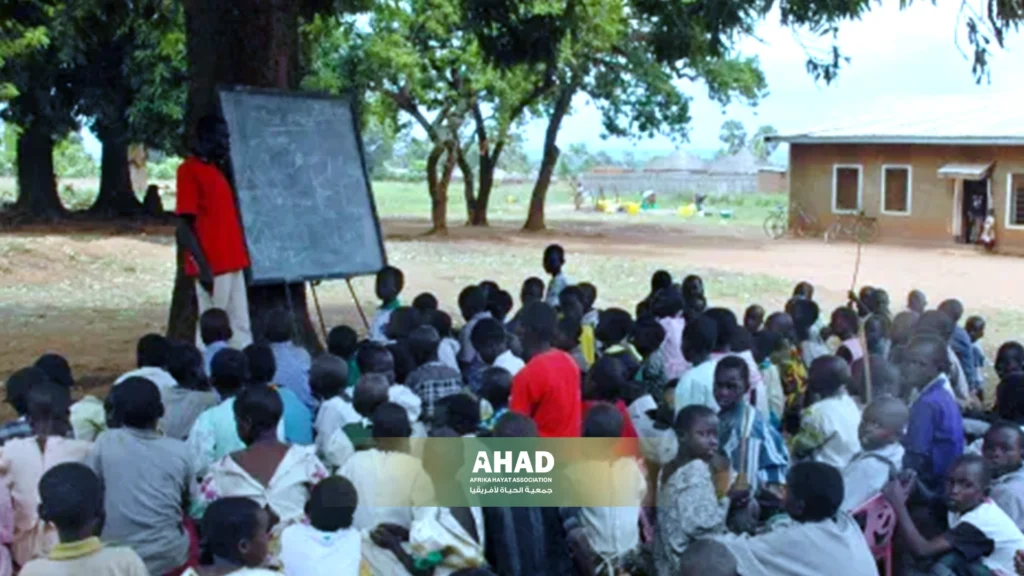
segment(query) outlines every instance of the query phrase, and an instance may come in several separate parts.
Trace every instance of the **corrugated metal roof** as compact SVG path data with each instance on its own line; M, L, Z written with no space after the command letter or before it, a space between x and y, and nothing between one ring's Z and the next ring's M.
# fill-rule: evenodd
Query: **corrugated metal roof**
M777 135L774 140L798 144L805 143L947 144L970 145L1024 145L1024 107L1019 96L1007 95L973 95L937 98L923 101L907 100L890 107L885 115L868 118L853 119L836 126Z

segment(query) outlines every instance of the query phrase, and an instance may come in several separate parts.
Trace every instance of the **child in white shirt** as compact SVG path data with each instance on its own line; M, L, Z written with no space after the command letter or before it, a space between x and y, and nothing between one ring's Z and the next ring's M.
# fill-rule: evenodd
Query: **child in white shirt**
M845 493L842 509L846 511L852 511L880 492L886 483L895 477L900 471L905 450L900 442L909 419L909 410L900 399L890 396L882 396L874 400L865 408L859 429L859 436L863 450L857 454L843 470Z
M359 576L361 561L361 533L352 526L354 511L357 505L358 496L354 487L348 479L340 476L333 476L322 481L314 488L306 505L306 513L310 524L294 524L282 531L280 556L286 576Z
M795 456L808 457L818 462L828 464L841 470L846 466L854 455L861 451L858 429L861 421L860 410L845 389L853 382L848 362L837 356L827 356L816 359L808 371L807 393L817 400L802 413L800 430L793 440L791 449Z

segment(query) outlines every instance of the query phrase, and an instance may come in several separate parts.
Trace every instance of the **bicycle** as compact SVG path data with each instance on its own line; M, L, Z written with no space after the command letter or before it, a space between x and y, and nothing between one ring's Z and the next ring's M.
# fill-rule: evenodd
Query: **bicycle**
M809 214L797 202L792 202L788 208L783 204L778 204L765 219L763 226L764 231L769 238L780 239L790 232L797 237L802 237L815 234L819 228L817 220Z
M865 212L861 211L854 216L839 216L829 227L823 236L826 243L838 240L849 240L861 243L869 243L875 241L879 234L877 218L866 216Z

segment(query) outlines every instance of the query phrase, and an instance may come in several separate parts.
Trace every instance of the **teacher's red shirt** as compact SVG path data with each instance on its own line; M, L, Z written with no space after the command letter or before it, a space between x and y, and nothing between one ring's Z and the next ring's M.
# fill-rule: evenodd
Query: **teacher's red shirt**
M526 365L513 379L509 404L510 410L529 416L535 421L541 437L579 437L581 433L581 379L579 367L573 358L562 350L552 349L530 359Z
M195 217L195 229L199 243L213 274L217 275L244 270L250 263L235 201L230 185L221 171L212 164L207 164L194 157L189 157L179 167L177 173L177 195L176 214L181 215L191 215ZM185 262L185 273L193 277L198 276L198 267L190 255Z

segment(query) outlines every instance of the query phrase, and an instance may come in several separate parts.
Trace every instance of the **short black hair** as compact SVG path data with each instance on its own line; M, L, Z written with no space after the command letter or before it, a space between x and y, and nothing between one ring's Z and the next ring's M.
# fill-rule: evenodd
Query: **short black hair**
M574 285L564 287L559 293L558 296L559 307L564 309L570 301L579 305L580 310L582 310L584 305L584 296L582 291Z
M375 280L378 289L382 283L391 283L396 292L395 296L401 293L404 288L405 279L403 271L396 267L388 265L381 269L377 274Z
M222 396L237 391L250 381L250 373L247 356L242 352L231 348L224 348L216 353L210 362L210 378L214 387Z
M996 412L1001 419L1016 422L1020 425L1024 423L1024 373L1019 372L1010 374L1003 378L996 388Z
M117 393L114 399L114 410L123 426L136 429L152 429L164 414L164 408L158 387L150 380L140 377L130 377L116 386Z
M626 339L632 332L634 325L632 318L628 312L620 308L608 308L600 313L598 324L595 330L595 338L606 345L614 345Z
M458 297L458 305L464 317L468 319L475 315L485 311L487 307L487 297L484 289L476 285L471 285L464 288L460 293Z
M589 282L582 282L577 285L581 292L584 298L583 304L586 311L592 309L597 299L598 294L598 290L596 286Z
M520 313L520 327L525 334L531 335L539 341L549 343L553 340L557 318L556 314L553 308L543 302L533 302L524 307Z
M138 340L136 348L136 360L138 368L149 367L165 368L169 365L172 348L172 344L167 338L159 334L151 333L143 336Z
M509 400L512 379L512 375L507 369L500 367L489 367L483 371L481 378L481 396L488 401L495 410L506 407Z
M683 407L676 415L672 427L677 437L688 435L697 421L704 418L716 416L716 412L710 408L702 404L693 404Z
M807 389L824 397L832 396L843 387L852 387L852 377L849 364L843 359L837 356L827 355L818 358L813 361L808 369L807 384Z
M327 337L327 348L329 353L338 357L345 359L351 358L355 353L358 347L358 336L355 330L346 325L343 325L332 328Z
M71 398L69 389L52 381L43 381L32 386L27 393L27 413L31 422L55 421L68 421Z
M635 324L633 332L633 342L637 350L645 357L646 357L659 349L665 340L666 332L663 326L656 320L652 318L646 318L640 320Z
M39 514L41 519L56 526L61 531L78 531L84 528L91 522L99 518L104 509L104 494L102 482L94 471L83 463L70 462L56 465L42 475L38 487L40 501L39 506Z
M986 321L984 317L977 315L971 315L965 322L965 329L970 330L976 330L985 327Z
M542 279L535 277L530 277L523 281L520 294L520 298L521 302L524 306L529 303L543 299L545 286Z
M432 326L438 333L441 339L451 337L452 333L452 319L450 315L443 311L439 310L435 310L424 314L423 320L425 324Z
M227 341L231 339L233 334L229 316L225 310L217 308L211 308L202 313L199 320L201 338L204 344L209 345L216 342Z
M889 319L884 315L875 313L869 316L864 323L864 328L865 340L869 351L875 354L879 354L883 351L880 349L884 341L888 338L891 326Z
M759 364L763 362L773 354L784 347L784 339L782 335L766 330L761 330L754 338L754 346L753 351L755 359Z
M330 354L323 354L315 359L311 365L309 375L309 382L311 390L318 397L325 400L336 396L347 386L349 375L348 363L341 358Z
M650 310L653 315L658 318L669 318L677 316L683 311L684 303L681 293L671 285L655 292L651 299Z
M989 465L982 455L971 453L967 453L957 457L949 468L950 473L956 468L962 466L976 466L980 468L980 472L979 476L981 481L981 487L987 491L991 481L991 470Z
M810 331L817 322L820 316L820 307L812 300L798 298L790 301L787 305L787 311L791 318L797 337L800 341L805 341L811 337Z
M475 349L486 362L493 362L493 359L499 355L506 346L507 333L504 327L497 319L491 318L482 318L474 326L470 335L470 341Z
M9 377L5 385L6 393L6 400L15 410L21 416L25 416L28 412L28 405L27 401L28 391L34 386L40 383L49 381L49 378L44 371L36 367L28 367L16 371Z
M545 248L544 253L545 258L550 254L552 255L556 255L563 260L565 259L565 255L564 250L562 246L558 244L550 244Z
M753 337L749 331L743 326L738 326L734 332L732 340L730 343L730 351L737 354L742 352L751 351L754 346L754 342Z
M264 319L264 334L267 340L271 343L278 343L287 342L292 339L294 332L293 324L294 320L293 315L287 309L280 307L276 307L267 312Z
M391 343L386 346L391 355L394 369L394 383L404 383L408 377L417 367L416 363L409 348L407 340L400 341Z
M499 284L495 281L491 280L483 280L477 285L484 290L485 296L489 299L493 294L497 292L501 289Z
M44 371L52 382L65 387L69 389L74 387L74 377L69 363L63 356L53 353L48 353L38 357L34 366Z
M730 354L725 356L718 361L715 368L715 377L716 381L719 373L728 370L739 370L742 380L749 385L750 375L750 369L746 362L742 357Z
M389 382L383 374L362 374L353 391L352 402L354 410L365 418L370 418L377 407L388 401Z
M938 310L930 310L921 315L915 327L914 332L916 335L925 334L933 334L945 341L948 341L953 333L955 325L950 316Z
M628 369L624 362L614 355L604 355L597 360L591 368L587 375L590 384L589 389L589 400L600 400L614 402L619 396L628 378Z
M860 326L860 320L857 312L846 306L835 308L832 314L832 321L839 320L843 325L854 333L858 333Z
M487 308L496 319L504 320L510 312L514 306L514 300L510 293L503 290L499 290L490 294L488 298L488 304Z
M267 345L254 343L246 347L243 351L247 359L252 382L262 384L268 384L272 382L277 370L275 357L271 348Z
M204 389L207 385L207 380L204 368L202 354L195 345L189 342L176 342L171 345L171 349L167 366L167 371L181 387L194 390Z
M735 576L739 575L736 558L727 546L714 539L706 538L691 542L682 553L679 558L680 571L678 576Z
M804 506L803 517L797 520L804 522L818 522L833 517L841 506L844 496L844 486L842 474L835 467L822 463L810 461L796 463L790 468L787 483L792 496L802 501Z
M583 422L582 436L588 438L616 438L621 437L624 425L624 421L621 414L614 405L606 402L598 402L590 407Z
M763 332L771 332L787 340L792 344L796 344L798 340L796 332L794 320L790 314L786 312L776 312L768 315L765 321ZM807 335L809 336L809 330Z
M356 362L361 374L389 372L394 370L394 360L391 353L388 348L381 344L376 342L365 342L359 349L356 354Z
M493 436L501 438L515 438L538 437L539 433L536 424L530 417L514 412L507 412L499 418L494 427Z
M998 420L991 425L985 433L985 437L994 432L1004 430L1011 431L1017 439L1018 445L1024 451L1024 431L1021 430L1021 426L1017 422L1005 420Z
M422 318L420 312L415 308L408 306L401 306L392 311L389 317L385 332L388 338L399 341L406 339L413 330L422 325Z
M239 543L244 540L250 540L254 538L259 527L259 515L263 508L253 500L243 497L225 497L211 502L202 519L202 532L206 549L209 554L241 564L242 560L239 553Z
M650 282L651 293L653 294L662 289L669 288L672 286L673 279L671 273L665 270L657 270L652 274Z
M890 329L890 337L894 345L902 344L909 340L915 331L921 317L916 312L910 311L905 311L897 314L893 319Z
M375 409L372 416L372 432L373 438L409 438L412 432L407 411L400 405L390 402L384 402Z
M792 294L793 297L797 297L806 296L807 299L812 299L814 292L814 286L810 282L804 281L800 281L795 287Z
M700 354L707 354L713 351L718 338L718 325L713 318L702 314L686 323L683 333L683 341L686 345L685 347L694 351Z
M275 389L265 386L250 386L243 389L237 396L233 406L236 421L248 421L255 434L271 431L276 429L283 415L283 403L279 394Z
M437 297L433 294L428 292L424 292L417 295L412 302L412 307L421 313L425 313L429 311L437 310L439 305Z
M565 351L570 352L578 346L582 335L582 327L579 315L571 314L567 314L559 318L556 325L554 344Z
M478 400L465 393L459 393L444 397L437 402L438 420L441 425L450 427L460 435L472 434L478 432L480 427L480 410Z
M738 327L738 323L736 315L730 310L725 308L711 308L705 311L704 315L714 320L717 326L717 335L713 350L720 351L729 349L735 333Z
M430 362L437 360L438 349L441 339L439 333L431 326L421 326L410 332L407 343L409 351L416 365L421 366Z
M316 529L323 532L334 532L348 528L352 525L354 512L358 504L358 494L353 484L345 476L335 475L321 480L313 489L305 506L305 510L312 526Z
M945 313L954 323L958 323L964 314L964 306L958 299L948 299L942 302L941 302L938 308L941 312Z

